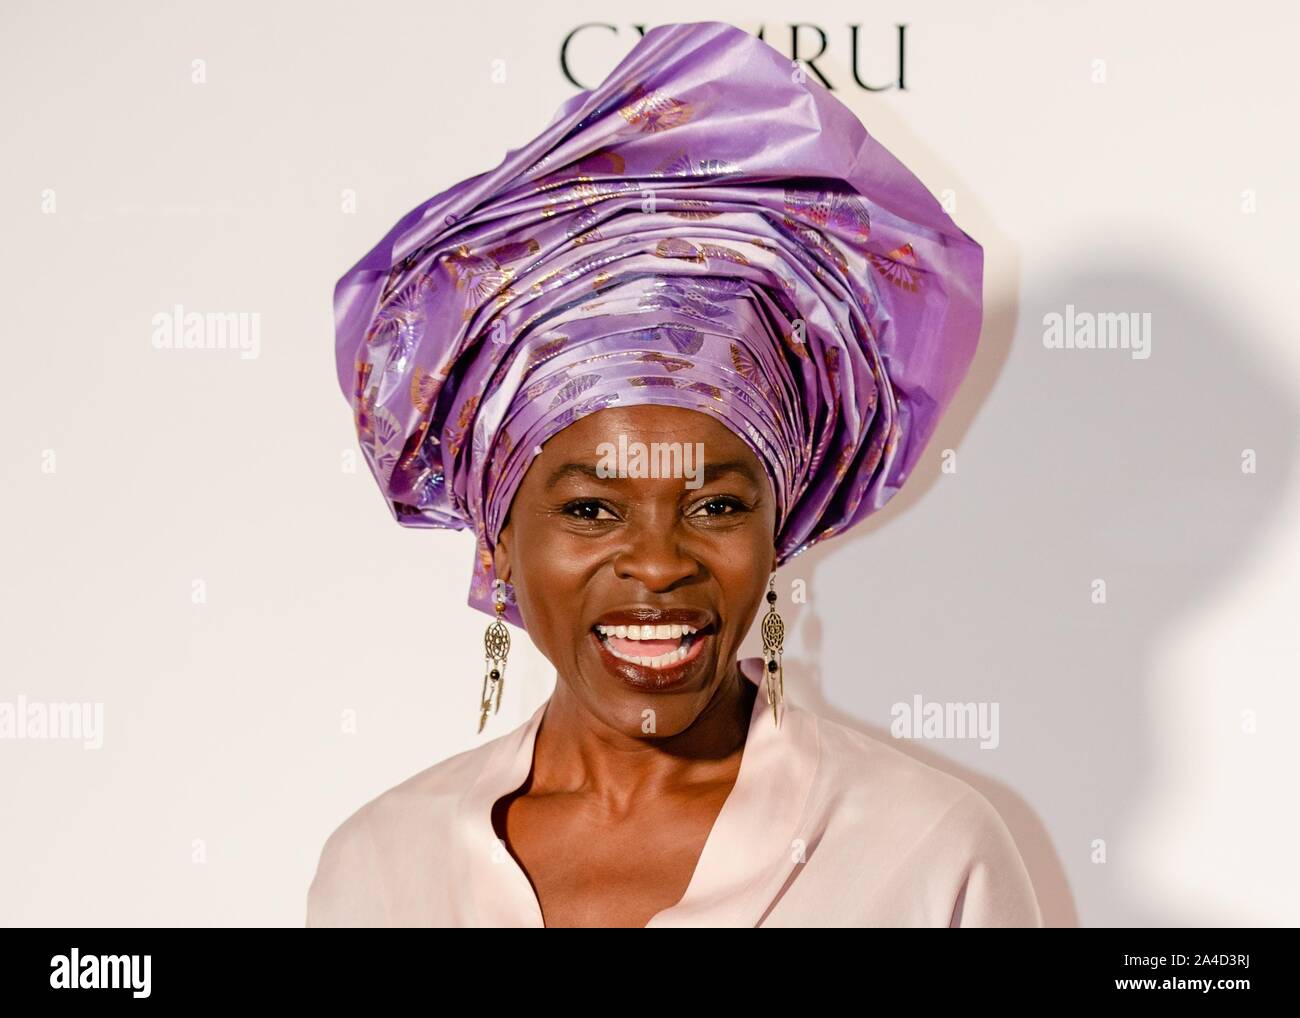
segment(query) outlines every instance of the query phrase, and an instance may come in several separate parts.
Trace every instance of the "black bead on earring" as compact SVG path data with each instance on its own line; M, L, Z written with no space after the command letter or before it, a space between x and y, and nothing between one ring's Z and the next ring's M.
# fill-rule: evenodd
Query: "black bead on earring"
M509 633L503 621L506 599L504 582L498 579L493 582L496 619L488 625L485 635L485 648L486 660L484 681L481 697L481 711L478 732L482 732L490 709L495 714L499 709L504 680L505 663L510 646Z
M769 581L769 589L766 594L768 609L761 622L767 703L772 706L774 722L779 728L778 709L783 698L783 672L781 660L785 627L782 618L775 608L777 597L774 587L776 574L774 570Z

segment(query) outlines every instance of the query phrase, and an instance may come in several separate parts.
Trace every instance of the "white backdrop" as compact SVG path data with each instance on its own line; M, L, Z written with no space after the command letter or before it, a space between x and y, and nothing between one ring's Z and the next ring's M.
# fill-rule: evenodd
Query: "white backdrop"
M574 68L593 84L632 46L634 21L726 19L787 51L792 19L823 27L831 42L819 65L874 135L911 167L985 248L987 324L971 376L906 489L870 522L785 566L780 579L807 581L807 604L784 600L788 696L886 739L893 704L913 700L998 703L1000 744L916 740L902 748L973 783L998 806L1023 850L1050 925L1296 924L1300 919L1295 781L1300 537L1297 474L1300 356L1293 316L1296 151L1292 43L1300 24L1276 4L968 3L601 3L463 5L367 3L7 3L0 14L0 189L5 361L0 451L5 483L0 704L100 704L103 741L0 737L0 924L302 925L308 885L325 835L361 803L425 766L520 724L550 691L554 672L518 631L501 713L476 737L485 617L465 605L473 550L469 534L399 529L363 466L348 473L356 435L333 371L332 285L404 212L537 134L574 89L558 71L560 39L586 20L615 25L574 43ZM1150 313L1151 355L1044 347L1044 315L1078 311ZM155 349L152 320L178 306L259 316L257 352ZM906 24L906 89L867 94L850 82L848 25L861 24L868 81L896 77L896 24Z

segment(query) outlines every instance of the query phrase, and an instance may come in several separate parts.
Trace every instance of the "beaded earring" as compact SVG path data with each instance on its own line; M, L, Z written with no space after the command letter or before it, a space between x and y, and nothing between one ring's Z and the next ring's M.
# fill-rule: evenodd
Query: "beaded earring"
M499 709L504 680L504 673L507 655L510 647L510 635L502 619L505 611L506 598L504 581L497 579L493 584L496 618L489 624L485 633L485 652L486 656L485 673L481 698L481 712L478 731L482 732L490 709L495 714Z
M785 626L782 619L775 606L777 596L774 588L776 575L773 571L769 581L769 589L766 594L768 609L761 622L761 631L765 664L766 695L768 704L772 706L774 722L779 728L778 709L783 697L783 674L781 659Z

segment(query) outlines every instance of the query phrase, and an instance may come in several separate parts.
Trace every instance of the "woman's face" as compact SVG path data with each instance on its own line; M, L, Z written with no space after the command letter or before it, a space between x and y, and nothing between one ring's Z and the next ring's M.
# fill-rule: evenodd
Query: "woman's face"
M532 461L514 497L494 555L495 574L511 583L530 638L555 666L563 682L592 714L621 731L645 731L645 710L653 709L654 735L674 735L690 726L723 682L733 679L738 650L761 604L774 563L775 500L767 474L747 444L710 414L675 407L645 405L605 409L581 418L552 437ZM649 452L656 468L638 470L637 450ZM619 634L618 626L639 625L640 642ZM660 624L694 627L695 635L657 629ZM673 442L682 458L663 458ZM636 662L654 658L655 666Z

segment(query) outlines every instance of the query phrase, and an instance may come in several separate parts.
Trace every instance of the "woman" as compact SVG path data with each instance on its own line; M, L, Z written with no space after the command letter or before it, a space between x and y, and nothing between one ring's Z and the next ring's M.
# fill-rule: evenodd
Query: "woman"
M598 88L570 99L540 137L411 212L340 282L336 292L339 381L351 399L365 456L399 524L474 530L478 549L469 602L496 618L488 627L480 731L503 696L511 623L522 628L557 669L556 690L522 727L428 768L362 806L329 835L308 895L308 925L571 926L1042 925L1029 877L1004 822L976 790L878 740L806 711L784 696L778 568L815 542L845 531L885 503L905 480L970 363L979 334L982 251L836 98L759 40L719 22L655 27ZM761 606L764 657L736 658Z

